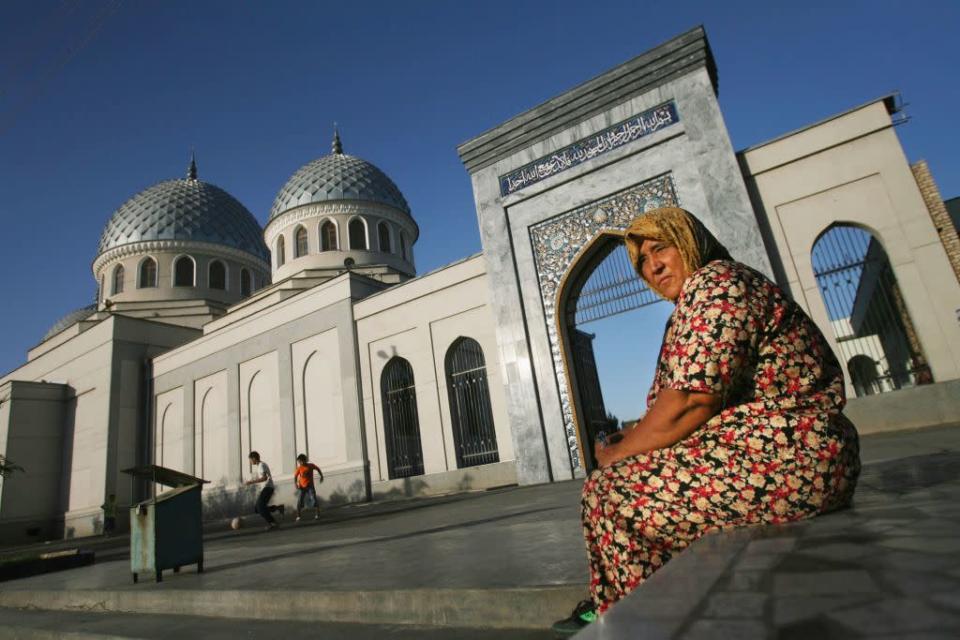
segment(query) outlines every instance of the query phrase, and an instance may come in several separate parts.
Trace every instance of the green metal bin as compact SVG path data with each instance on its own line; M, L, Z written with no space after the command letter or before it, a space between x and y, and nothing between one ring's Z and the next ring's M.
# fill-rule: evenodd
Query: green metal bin
M137 582L140 574L146 573L155 575L157 583L162 581L162 572L168 568L178 572L182 566L196 564L198 573L203 572L202 505L201 496L202 486L206 481L181 472L153 465L123 470L135 479L150 480L153 484L153 497L132 506L130 510L130 552L133 581ZM155 488L159 484L174 488L158 495Z

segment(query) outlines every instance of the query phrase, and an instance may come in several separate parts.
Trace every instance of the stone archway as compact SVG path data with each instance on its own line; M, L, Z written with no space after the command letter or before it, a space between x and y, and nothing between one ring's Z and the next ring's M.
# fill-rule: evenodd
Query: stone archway
M620 236L633 219L644 212L660 206L680 206L672 178L669 173L645 181L612 195L550 218L531 227L530 234L537 274L563 418L563 426L572 468L576 474L584 469L584 457L581 445L581 432L574 404L576 396L570 374L570 353L562 311L572 288L581 287L585 265L595 263L601 243L611 236Z

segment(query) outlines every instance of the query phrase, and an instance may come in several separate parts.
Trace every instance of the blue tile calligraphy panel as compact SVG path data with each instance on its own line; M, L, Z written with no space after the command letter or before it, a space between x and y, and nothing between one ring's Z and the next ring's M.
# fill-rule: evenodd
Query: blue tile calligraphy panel
M591 137L580 140L549 155L536 160L499 178L501 196L506 196L554 175L669 126L680 121L674 101L670 101L641 113L605 129Z

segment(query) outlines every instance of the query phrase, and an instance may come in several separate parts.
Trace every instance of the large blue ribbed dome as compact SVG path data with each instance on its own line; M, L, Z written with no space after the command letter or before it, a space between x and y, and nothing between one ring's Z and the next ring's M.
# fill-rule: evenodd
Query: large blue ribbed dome
M357 200L385 204L410 214L410 209L403 195L391 179L377 167L363 159L342 153L339 137L335 137L332 153L306 164L293 174L276 196L270 215L270 220L290 209L306 204L342 200Z
M195 168L191 168L191 177L160 182L132 197L115 212L102 233L99 248L101 254L115 247L138 242L161 240L187 240L217 244L241 250L268 262L269 253L262 239L262 229L248 209L232 196L217 186L195 179Z

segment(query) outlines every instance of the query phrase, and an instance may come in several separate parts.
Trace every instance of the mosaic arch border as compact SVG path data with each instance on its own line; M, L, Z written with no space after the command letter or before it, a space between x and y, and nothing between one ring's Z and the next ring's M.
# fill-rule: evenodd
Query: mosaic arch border
M576 472L583 469L576 417L572 403L572 390L563 346L557 309L561 293L573 268L598 236L612 233L620 235L639 214L663 206L681 206L671 173L667 173L531 226L529 230L538 282L561 407L564 430L572 469Z

